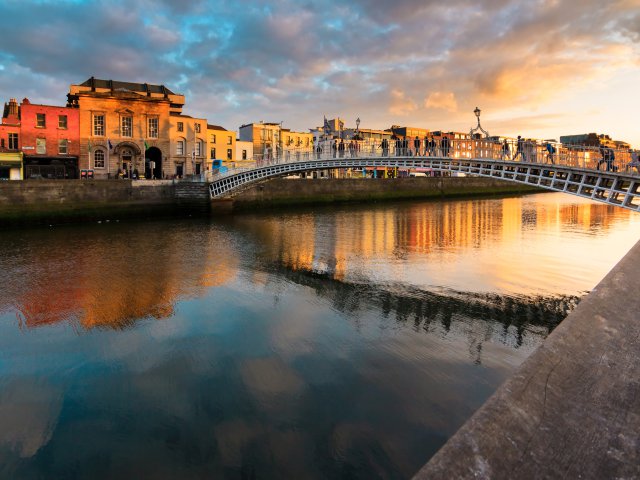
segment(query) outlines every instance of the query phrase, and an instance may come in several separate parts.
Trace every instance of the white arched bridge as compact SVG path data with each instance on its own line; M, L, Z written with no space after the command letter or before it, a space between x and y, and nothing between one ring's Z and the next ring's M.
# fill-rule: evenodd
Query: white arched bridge
M493 178L534 186L553 191L563 192L636 211L640 210L640 166L636 152L604 148L539 144L533 142L507 143L494 142L487 139L469 140L450 140L444 147L420 149L418 145L364 146L352 142L344 146L332 144L314 151L286 151L274 156L266 155L257 156L244 164L221 173L213 173L208 180L211 199L232 197L253 184L277 177L328 169L350 169L357 172L386 167L406 172L416 171L426 171Z

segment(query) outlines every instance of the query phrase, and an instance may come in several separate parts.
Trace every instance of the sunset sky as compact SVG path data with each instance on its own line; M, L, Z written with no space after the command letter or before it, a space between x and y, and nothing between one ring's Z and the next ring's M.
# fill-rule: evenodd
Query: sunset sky
M0 101L26 97L35 103L64 104L70 83L83 83L88 77L162 84L188 97L184 113L204 117L233 131L245 123L261 121L283 122L285 127L303 131L322 124L323 115L343 118L348 126L355 126L355 118L361 117L361 128L387 128L393 124L466 132L475 124L474 107L482 108L482 126L492 134L559 139L559 135L596 132L640 146L640 0L597 1L423 0L364 0L312 2L304 0L250 1L239 2L192 0L82 1L0 0Z

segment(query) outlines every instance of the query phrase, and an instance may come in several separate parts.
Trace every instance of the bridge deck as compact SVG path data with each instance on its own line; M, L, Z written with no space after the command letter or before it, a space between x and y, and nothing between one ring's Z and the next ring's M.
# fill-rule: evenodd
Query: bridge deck
M284 175L316 170L340 168L363 169L375 167L388 167L408 169L416 168L429 169L435 171L502 179L513 182L537 186L544 189L562 192L637 211L640 209L640 176L629 172L611 171L603 171L578 165L564 165L545 163L531 163L490 159L406 156L402 157L386 156L360 156L348 157L318 156L318 158L295 161L280 158L266 162L258 162L249 168L232 170L212 178L210 185L211 198L220 198L232 196L253 183Z

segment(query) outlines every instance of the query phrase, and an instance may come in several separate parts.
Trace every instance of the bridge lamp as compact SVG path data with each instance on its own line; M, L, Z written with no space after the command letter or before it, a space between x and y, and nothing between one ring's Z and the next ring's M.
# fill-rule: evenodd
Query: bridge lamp
M480 117L481 111L477 106L474 111L474 113L477 118L477 125L476 127L471 129L470 132L470 137L473 138L474 132L479 131L483 133L484 133L485 137L489 138L489 132L485 130L481 127L480 121Z
M358 117L356 120L356 132L359 132L359 126L361 122L360 118Z

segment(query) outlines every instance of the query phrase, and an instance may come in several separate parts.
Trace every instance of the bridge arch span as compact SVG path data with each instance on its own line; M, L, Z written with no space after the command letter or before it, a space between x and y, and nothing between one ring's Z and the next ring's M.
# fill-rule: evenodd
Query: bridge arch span
M209 184L210 198L233 197L253 184L281 176L325 169L348 168L396 167L401 168L428 168L439 172L462 173L468 175L498 179L535 186L552 191L562 192L636 211L640 211L640 177L630 173L608 172L574 166L497 160L493 159L464 159L444 157L379 157L372 156L349 158L323 158L298 161L284 161L278 159L262 166L259 161L254 167L243 169L234 169L214 177Z

